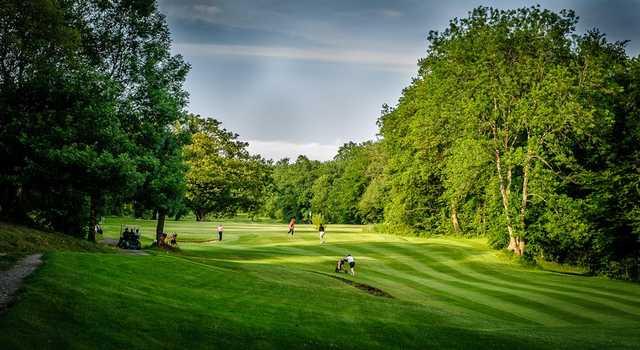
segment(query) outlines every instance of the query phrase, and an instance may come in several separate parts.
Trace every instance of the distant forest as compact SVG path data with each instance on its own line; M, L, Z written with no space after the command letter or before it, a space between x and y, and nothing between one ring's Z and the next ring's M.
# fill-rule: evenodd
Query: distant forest
M611 42L596 29L580 35L574 31L579 20L571 10L553 12L537 7L507 10L478 7L465 18L452 20L443 32L431 32L425 57L419 60L417 74L395 106L383 105L378 122L379 140L344 144L331 162L313 161L304 156L272 162L247 152L248 145L214 119L186 113L188 97L183 85L190 67L181 56L170 54L170 32L154 1L6 1L0 4L0 146L0 213L2 219L44 227L95 240L94 227L102 215L127 215L157 219L157 234L163 233L165 217L179 218L192 212L199 221L243 212L287 221L294 216L300 222L374 224L375 230L406 235L448 234L486 237L494 248L507 249L527 260L541 259L587 266L594 272L620 278L638 278L640 238L640 58L627 56L624 42Z

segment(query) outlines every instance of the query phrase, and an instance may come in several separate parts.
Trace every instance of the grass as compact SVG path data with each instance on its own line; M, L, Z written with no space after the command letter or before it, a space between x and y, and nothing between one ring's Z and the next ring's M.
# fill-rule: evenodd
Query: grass
M303 348L314 349L423 348L581 348L637 348L640 343L640 284L544 271L515 264L489 248L482 239L428 238L411 238L362 232L362 226L332 225L327 227L327 244L321 245L311 226L300 225L293 240L286 237L286 225L245 222L226 221L223 243L214 241L217 222L168 221L166 231L178 233L180 253L153 251L147 256L77 252L53 252L45 255L46 264L30 278L17 303L8 313L0 317L0 343L3 349L22 348L251 348L266 349ZM141 228L146 244L153 240L153 221L108 218L104 224L105 236L116 238L122 224L135 224ZM339 275L356 283L349 284L334 277L333 269L337 258L349 252L357 259L357 276ZM378 296L368 293L356 285L372 286L389 294L392 298Z
M82 240L54 232L46 232L18 225L0 222L0 271L7 270L21 258L29 254L53 251L100 251L104 250L101 246Z

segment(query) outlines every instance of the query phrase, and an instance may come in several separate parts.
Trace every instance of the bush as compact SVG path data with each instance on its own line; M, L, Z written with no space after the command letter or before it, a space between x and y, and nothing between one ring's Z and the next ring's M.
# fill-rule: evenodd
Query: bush
M487 236L488 242L493 249L501 249L507 247L509 241L509 237L508 233L504 230L494 230L489 231Z
M320 225L325 225L326 223L324 215L320 213L316 214L313 214L311 217L312 224L315 226L316 230L318 230Z
M637 257L628 257L617 261L611 261L607 263L605 267L603 272L607 277L616 279L627 280L640 280L640 259Z

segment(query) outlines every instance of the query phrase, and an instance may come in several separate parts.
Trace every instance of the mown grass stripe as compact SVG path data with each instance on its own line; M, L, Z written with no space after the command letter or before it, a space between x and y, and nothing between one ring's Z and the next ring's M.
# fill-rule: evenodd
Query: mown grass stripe
M640 285L635 290L636 293L626 285L624 290L619 293L615 292L608 292L588 286L582 286L581 283L590 283L592 277L585 277L562 275L550 272L535 270L515 269L508 264L504 263L499 264L476 260L475 258L484 254L485 252L495 256L495 251L475 249L466 249L453 245L443 245L440 243L431 243L428 242L419 244L412 244L412 249L421 253L430 252L446 251L450 259L442 261L443 265L449 262L458 262L463 263L471 269L482 274L487 274L506 281L517 281L517 283L533 285L544 288L557 288L567 292L571 292L576 291L582 294L586 294L607 299L612 298L621 303L636 307L640 307ZM522 271L527 271L527 273L535 274L534 278L525 280L521 279ZM607 280L602 280L608 285L622 282ZM539 282L541 278L548 280L548 282ZM476 261L476 265L471 263Z
M447 296L447 299L468 310L479 311L486 316L491 316L503 320L517 321L528 324L543 324L550 319L546 314L539 313L539 319L534 319L522 316L517 310L521 308L516 305L508 305L499 301L492 304L482 303L476 301L482 294L472 291L467 291L461 288L455 286L451 286L435 279L421 278L391 266L378 260L377 262L383 270L388 270L388 272L382 272L381 269L372 269L368 268L366 273L382 274L392 279L401 280L405 283L410 283L418 286L419 290L428 290L440 296ZM368 250L360 247L350 250L357 255L373 257ZM339 252L341 248L329 247L324 247L325 249ZM474 305L473 309L468 308L467 305Z
M518 310L519 315L544 324L564 324L587 323L595 322L595 320L577 314L568 310L542 303L535 300L535 295L525 295L489 285L485 283L474 283L465 281L453 276L439 272L427 265L409 256L400 254L394 250L392 245L382 245L375 248L383 254L392 253L394 257L402 259L403 261L396 259L395 264L399 270L408 270L419 276L424 276L434 281L438 281L453 288L458 294L461 291L477 293L476 297L486 300L485 303L488 303L509 309Z
M538 287L542 289L552 288L567 293L577 293L607 300L617 301L623 307L629 307L640 308L640 297L628 296L631 292L628 287L624 292L620 293L605 292L598 290L576 286L575 282L580 282L579 279L585 279L585 281L591 281L593 277L582 277L562 275L558 277L555 273L549 272L532 270L528 270L527 273L536 275L533 278L523 279L521 271L505 265L495 266L487 263L466 260L462 261L453 258L442 263L451 263L464 264L467 268L476 272L490 276L508 283L513 283ZM548 280L548 282L540 282L541 278ZM615 281L602 281L608 283L615 283ZM460 249L453 246L452 249Z
M625 319L630 319L634 320L638 318L640 313L637 309L632 309L627 305L623 305L600 298L588 298L576 292L571 293L563 292L557 292L552 290L536 287L527 286L527 282L519 284L496 279L489 274L478 272L473 272L465 267L460 260L450 259L445 255L428 251L418 251L411 247L398 247L403 251L410 250L419 254L422 253L421 258L434 269L451 276L455 276L461 280L466 281L485 284L489 283L494 286L500 287L506 290L516 290L532 296L541 295L546 297L545 302L550 303L560 309L564 309L573 313L578 312L582 315L594 320L605 321L621 321ZM521 274L526 274L530 271L522 270Z

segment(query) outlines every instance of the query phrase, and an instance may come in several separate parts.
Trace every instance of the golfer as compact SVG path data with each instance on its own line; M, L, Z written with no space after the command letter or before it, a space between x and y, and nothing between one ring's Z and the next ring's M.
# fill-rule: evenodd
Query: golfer
M219 224L217 227L217 231L219 239L219 241L222 241L223 233L224 228L222 224Z
M296 221L294 217L292 217L290 222L288 226L288 234L292 235L290 236L293 237L294 235L295 225Z
M345 258L348 263L350 268L350 272L352 276L355 276L355 261L354 257L350 254L348 254Z
M319 232L320 244L325 243L325 229L323 225L324 224L320 224L319 228Z

